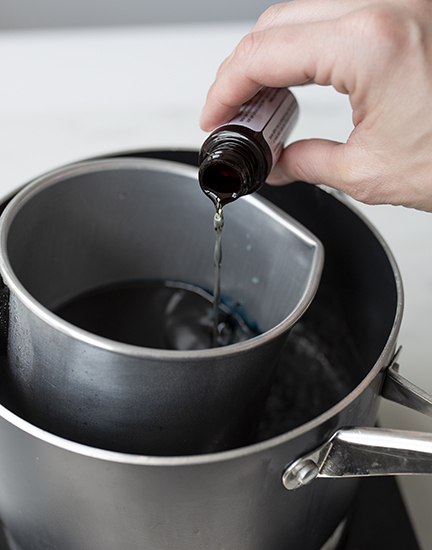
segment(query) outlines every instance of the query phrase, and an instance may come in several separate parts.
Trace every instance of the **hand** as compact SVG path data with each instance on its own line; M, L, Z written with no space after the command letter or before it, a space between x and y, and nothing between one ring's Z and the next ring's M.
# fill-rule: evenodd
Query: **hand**
M345 144L319 139L302 140L289 145L283 152L267 182L274 184L287 183L296 180L324 184L336 188L365 203L402 205L432 212L432 4L427 0L397 0L380 4L370 1L346 0L295 0L274 6L264 13L250 32L221 66L208 94L201 118L201 127L208 131L232 118L242 104L253 96L262 86L285 87L314 82L320 85L331 85L340 92L349 95L352 108L354 129Z

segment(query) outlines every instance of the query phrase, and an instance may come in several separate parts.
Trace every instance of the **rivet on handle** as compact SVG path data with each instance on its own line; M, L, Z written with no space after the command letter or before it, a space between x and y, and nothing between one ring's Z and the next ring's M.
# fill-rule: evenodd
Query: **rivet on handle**
M300 459L287 467L282 476L282 481L285 488L289 490L293 490L305 485L306 485L312 481L318 476L319 468L313 460L309 459Z

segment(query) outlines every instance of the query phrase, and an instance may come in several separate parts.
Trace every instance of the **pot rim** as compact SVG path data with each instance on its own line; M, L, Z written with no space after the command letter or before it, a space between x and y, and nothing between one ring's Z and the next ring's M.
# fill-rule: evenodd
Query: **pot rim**
M76 326L62 319L37 301L20 282L10 263L7 252L8 231L18 211L23 206L43 189L72 177L100 171L104 169L117 170L146 168L159 172L167 172L189 177L196 180L199 193L198 169L178 162L164 160L143 158L107 158L85 161L57 169L39 177L22 188L6 207L0 219L0 274L9 290L34 314L48 325L72 338L107 351L166 362L180 359L199 360L214 357L226 357L253 349L277 337L290 329L304 313L312 301L318 288L324 261L324 251L321 243L312 233L278 207L262 197L248 195L242 199L248 202L294 232L300 235L303 240L307 240L316 248L311 267L311 274L303 293L295 309L279 323L265 332L245 341L218 348L184 351L149 348L115 341L92 333Z
M335 405L320 415L290 431L257 443L235 449L206 454L181 456L157 456L129 454L92 447L71 441L50 433L35 426L19 417L0 404L0 417L11 424L29 435L49 444L73 453L104 461L145 467L149 466L174 467L202 465L239 459L252 454L264 452L295 439L327 422L337 415L365 391L372 382L389 364L395 349L402 320L404 301L403 288L401 275L393 254L384 239L370 221L355 206L346 196L330 188L320 186L323 192L327 192L333 196L356 214L370 230L381 245L388 259L394 274L397 294L396 312L392 327L385 345L376 362L369 372L354 389Z

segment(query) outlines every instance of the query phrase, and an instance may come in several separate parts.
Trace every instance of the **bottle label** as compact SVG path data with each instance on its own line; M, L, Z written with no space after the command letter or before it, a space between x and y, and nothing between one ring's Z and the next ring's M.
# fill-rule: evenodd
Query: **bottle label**
M272 153L273 164L277 161L286 140L297 120L298 114L298 105L292 93L286 88L264 88L249 101L241 106L239 114L228 123L247 127L256 132L261 132L269 146Z

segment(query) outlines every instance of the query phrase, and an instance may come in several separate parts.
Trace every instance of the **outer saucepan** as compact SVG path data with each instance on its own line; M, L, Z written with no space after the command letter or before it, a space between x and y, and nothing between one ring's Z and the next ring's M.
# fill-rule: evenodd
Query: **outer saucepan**
M402 315L403 296L399 272L390 251L371 225L337 195L299 183L280 189L267 188L263 191L269 199L298 219L319 237L326 249L326 263L317 299L325 303L330 316L337 304L358 353L360 365L347 362L346 371L352 374L353 384L346 396L328 410L297 428L264 441L225 452L178 457L143 456L107 451L66 440L35 427L1 406L0 413L0 516L16 542L25 550L119 550L155 549L172 550L319 550L345 515L356 489L356 479L315 479L343 475L344 469L351 475L374 475L377 462L381 463L379 474L406 472L407 453L411 454L412 464L423 464L415 471L430 471L432 444L430 436L375 430L376 412L382 394L420 409L423 405L430 410L429 397L418 393L394 372L396 346ZM316 331L330 341L338 341L338 333L330 334L325 323L317 323ZM324 466L331 455L337 455L337 468ZM369 453L370 444L378 440L384 449ZM187 161L192 157L178 152L173 158ZM346 452L336 451L342 448L349 449L350 462L345 461ZM306 315L314 317L314 301ZM394 463L386 470L386 461L390 455ZM426 450L422 454L415 449L418 444ZM351 465L360 457L361 467ZM360 436L369 435L367 443Z

